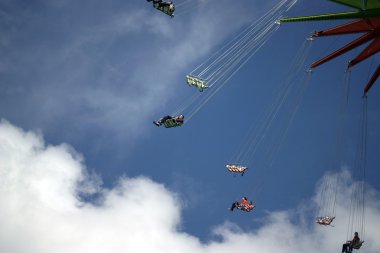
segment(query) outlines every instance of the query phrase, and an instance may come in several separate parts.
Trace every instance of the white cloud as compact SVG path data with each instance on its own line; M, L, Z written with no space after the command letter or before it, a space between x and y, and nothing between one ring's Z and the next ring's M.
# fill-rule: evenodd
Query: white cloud
M122 177L114 188L108 189L101 187L99 178L89 175L82 157L66 144L56 146L46 145L41 135L31 132L26 132L3 120L0 125L0 252L17 253L101 252L194 253L192 252L221 253L241 251L269 253L274 252L292 253L297 252L340 252L342 242L346 239L349 195L351 180L347 172L343 172L339 190L337 206L337 218L334 223L335 227L321 227L314 225L312 221L300 222L300 217L306 216L310 209L303 204L293 210L270 212L256 230L244 231L235 224L228 222L217 227L213 232L222 239L201 244L199 239L180 230L182 205L178 198L163 185L142 176L135 178ZM380 223L380 204L378 192L370 188L369 192L367 213L366 242L360 252L379 252L380 244L377 237L377 230ZM81 200L80 194L96 193L101 197L92 203ZM248 214L227 213L224 215L247 215L247 223L252 222L255 212Z

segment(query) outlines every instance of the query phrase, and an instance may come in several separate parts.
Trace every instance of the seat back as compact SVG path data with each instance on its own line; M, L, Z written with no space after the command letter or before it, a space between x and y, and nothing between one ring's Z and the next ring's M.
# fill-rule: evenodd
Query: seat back
M357 250L361 248L361 247L364 242L365 241L361 241L352 247L354 248L352 249L357 249Z
M237 207L238 209L246 212L251 212L249 211L253 210L253 206L245 205L238 205Z
M174 118L170 119L167 120L163 123L166 128L177 127L183 125L183 122L176 122L176 119Z
M165 5L161 5L162 1L154 3L154 7L159 10L168 15L174 17L174 14L173 14L175 10L175 7L173 3L172 3Z

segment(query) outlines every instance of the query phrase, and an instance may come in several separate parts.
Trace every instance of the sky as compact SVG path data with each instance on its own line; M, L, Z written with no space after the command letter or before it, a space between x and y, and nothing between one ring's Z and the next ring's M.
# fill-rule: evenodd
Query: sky
M338 21L294 23L283 23L270 39L189 122L180 127L168 129L154 126L151 122L171 112L198 90L185 84L185 76L278 2L243 0L235 1L219 0L179 1L174 19L152 8L152 4L142 0L79 1L61 0L52 1L42 0L16 1L0 0L0 161L0 252L103 252L226 252L245 250L252 252L340 252L342 243L350 237L347 232L350 196L350 191L357 182L353 172L358 146L358 132L363 89L378 62L377 55L352 68L348 104L342 131L339 127L338 111L341 100L347 62L360 52L360 48L320 66L311 73L310 81L288 130L281 136L292 113L282 112L262 134L258 149L252 156L247 173L243 177L230 175L224 167L240 150L253 126L262 126L261 117L276 98L277 92L293 73L289 67L308 36L314 31L338 25ZM367 185L365 243L360 252L379 252L380 244L376 237L377 228L380 223L380 189L378 163L380 152L379 87L376 83L368 94L368 127L366 181ZM339 176L334 227L320 227L314 221L324 183L332 176ZM301 67L306 71L310 64L356 37L346 36L339 38L318 38L313 41L305 62ZM343 6L327 1L299 1L286 15L295 16L348 10ZM254 200L256 207L251 213L228 212L227 207L243 196ZM341 157L336 157L337 128L343 132ZM271 158L264 151L279 147ZM289 101L297 99L291 93Z

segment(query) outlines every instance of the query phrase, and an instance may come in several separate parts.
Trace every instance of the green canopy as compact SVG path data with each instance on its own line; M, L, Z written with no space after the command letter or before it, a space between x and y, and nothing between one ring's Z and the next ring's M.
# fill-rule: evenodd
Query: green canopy
M380 0L329 0L333 2L334 2L354 8L361 10L367 10L380 8Z
M305 16L288 18L283 18L279 20L282 22L286 22L309 21L333 20L342 19L359 19L376 18L380 17L380 0L330 0L331 1L343 5L353 8L357 9L359 11L353 11L333 13L314 15Z

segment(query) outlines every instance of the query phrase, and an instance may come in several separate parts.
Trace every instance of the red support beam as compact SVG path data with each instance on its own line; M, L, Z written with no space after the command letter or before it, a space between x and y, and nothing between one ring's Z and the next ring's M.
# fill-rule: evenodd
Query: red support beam
M311 65L311 68L314 68L326 62L343 54L369 41L374 38L374 34L370 33L367 33L343 47L339 49L327 56L315 62Z
M380 38L378 37L371 43L355 58L349 63L348 67L351 67L372 56L378 52L380 51Z
M336 35L350 34L357 33L363 33L372 31L375 27L379 27L380 25L380 18L374 18L373 21L369 22L369 20L357 20L341 25L322 31L316 32L313 35L313 37L329 36Z
M378 78L380 74L380 66L379 64L375 72L372 76L370 80L367 84L364 90L364 91L365 96L376 81Z

